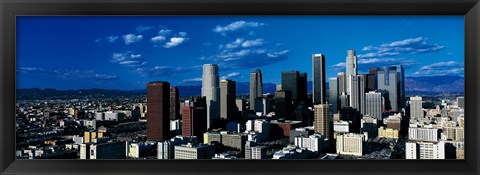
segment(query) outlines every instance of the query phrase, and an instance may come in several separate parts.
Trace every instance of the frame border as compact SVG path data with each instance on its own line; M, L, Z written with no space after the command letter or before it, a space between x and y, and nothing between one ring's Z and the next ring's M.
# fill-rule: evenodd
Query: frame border
M101 1L89 0L0 0L1 19L0 24L0 52L1 56L0 63L0 132L0 174L183 174L291 174L395 174L457 174L468 175L479 174L480 160L479 142L480 138L478 127L480 123L477 117L480 99L478 84L480 80L479 64L480 52L480 4L478 0L318 0L243 0L201 0L105 0ZM465 160L311 160L145 160L141 161L135 160L15 160L15 83L16 64L15 59L15 17L21 15L148 15L330 15L465 15L465 78L466 116L470 116L466 125Z

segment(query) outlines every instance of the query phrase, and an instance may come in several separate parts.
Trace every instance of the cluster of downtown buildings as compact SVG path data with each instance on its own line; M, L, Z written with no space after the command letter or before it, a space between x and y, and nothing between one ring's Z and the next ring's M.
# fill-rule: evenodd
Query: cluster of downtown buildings
M321 54L312 54L312 94L307 93L307 73L296 71L284 71L281 75L281 81L274 94L263 94L261 69L253 69L250 74L250 93L246 96L236 96L236 81L225 79L219 80L219 67L214 64L204 64L203 69L201 95L180 100L178 88L165 81L155 81L147 84L146 103L142 102L129 105L130 110L99 109L95 107L89 110L91 117L80 117L78 113L86 111L76 108L68 108L67 113L72 113L72 120L83 125L86 129L63 144L67 152L74 153L81 159L123 159L127 158L142 159L336 159L340 158L385 159L395 158L418 159L463 159L464 128L463 97L458 97L455 102L445 101L431 109L424 109L422 97L417 96L406 99L404 70L401 65L376 68L370 68L367 74L358 74L357 58L354 50L348 50L346 58L346 71L338 73L337 77L326 78L325 56ZM108 133L119 129L102 126L97 127L97 122L120 122L127 119L134 128L139 123L145 124L146 128L130 138L126 136L118 137ZM17 149L17 158L42 158L46 151L51 154L56 149L50 147L28 146L27 148ZM22 109L23 114L29 113Z

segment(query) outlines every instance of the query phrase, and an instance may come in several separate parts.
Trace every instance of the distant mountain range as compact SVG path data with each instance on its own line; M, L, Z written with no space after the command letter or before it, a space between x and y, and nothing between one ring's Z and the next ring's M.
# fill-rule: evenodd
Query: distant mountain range
M106 98L109 97L129 96L136 95L142 95L146 94L146 89L136 90L116 90L94 89L66 90L32 88L30 89L17 89L17 99L43 99L50 98L50 99L59 98L102 97ZM405 77L405 88L406 94L413 93L417 94L426 93L430 94L434 93L448 93L452 92L459 93L463 93L464 89L464 78L459 76L437 76L433 77ZM178 86L181 97L196 96L201 95L201 85L193 85L189 86ZM237 95L247 95L249 92L249 82L237 82L236 85ZM276 88L276 84L270 83L263 83L263 92L274 94ZM311 92L312 86L312 81L307 81L308 92ZM327 90L328 88L328 81L327 83Z

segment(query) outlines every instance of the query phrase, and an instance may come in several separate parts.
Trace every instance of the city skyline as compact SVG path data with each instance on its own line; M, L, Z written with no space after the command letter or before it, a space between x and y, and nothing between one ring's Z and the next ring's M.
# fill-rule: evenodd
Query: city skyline
M405 77L411 76L454 75L463 76L463 17L448 16L440 17L342 17L330 16L328 17L17 17L17 88L34 88L76 89L87 88L122 89L143 89L146 83L156 80L162 80L170 82L172 86L201 84L202 68L203 64L219 64L219 79L227 78L239 82L249 82L251 69L261 68L264 83L280 84L282 71L296 70L307 73L307 79L311 82L311 54L325 54L327 78L336 77L338 72L345 71L346 49L355 49L358 59L358 74L368 73L368 68L392 65L403 65L405 69ZM46 40L52 43L47 46L39 43ZM80 64L74 63L75 59L84 61ZM345 26L358 26L351 29ZM124 19L136 19L128 22ZM95 28L87 28L95 24ZM36 29L34 33L29 29ZM281 25L287 23L293 25Z

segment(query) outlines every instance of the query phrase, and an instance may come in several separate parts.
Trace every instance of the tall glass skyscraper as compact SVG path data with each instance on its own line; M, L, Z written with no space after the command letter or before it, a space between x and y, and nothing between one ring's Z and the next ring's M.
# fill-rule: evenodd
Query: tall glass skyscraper
M325 56L322 54L313 54L312 57L312 70L313 76L312 74L313 87L312 92L313 90L313 103L316 104L325 104L326 100L326 85L325 64Z
M147 106L148 110L147 119L147 139L154 141L161 141L168 140L170 135L170 83L163 81L155 81L147 84Z
M386 111L390 109L394 111L398 111L405 106L404 79L404 68L400 65L395 66L388 66L377 68L377 88L380 90L384 90L388 91L389 97L389 103L391 105L386 107Z
M330 109L332 114L337 113L338 111L338 79L337 77L333 77L329 79L329 90L328 101L331 106Z
M203 66L202 85L202 96L206 97L207 111L207 128L213 127L212 126L212 120L219 119L219 109L220 93L219 82L218 65L214 64L204 64Z
M236 82L232 80L228 80L226 79L220 81L220 118L223 119L233 119L234 116L235 118L236 108Z
M255 111L253 112L258 112L262 109L255 109L256 105L256 99L258 98L262 98L263 93L262 76L260 69L255 69L251 71L250 76L250 92L249 96L250 110Z

